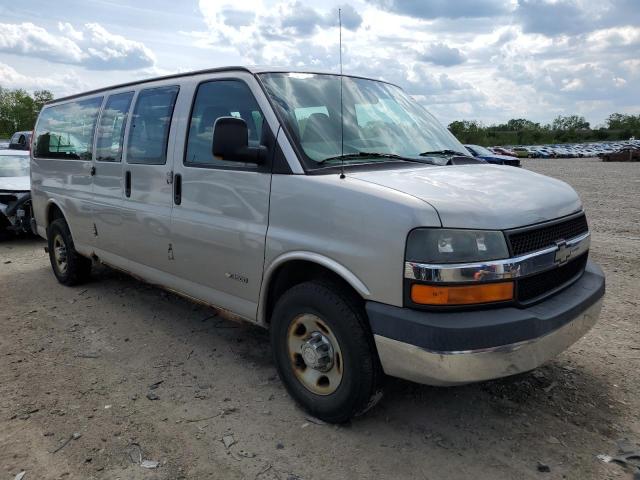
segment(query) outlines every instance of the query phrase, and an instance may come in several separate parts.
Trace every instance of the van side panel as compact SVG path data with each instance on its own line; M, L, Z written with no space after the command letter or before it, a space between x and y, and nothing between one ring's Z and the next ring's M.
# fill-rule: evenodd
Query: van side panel
M168 83L149 85L137 92L130 117L123 162L125 179L129 176L129 195L125 194L122 204L122 225L121 232L123 256L134 262L169 273L171 272L171 213L173 202L172 176L174 141L176 134L174 111L174 104L179 94L179 83L174 82ZM159 122L168 117L168 125ZM153 103L157 101L162 103L160 108ZM140 158L133 159L134 152L138 154ZM166 131L166 137L162 134Z
M36 221L40 227L47 227L47 212L52 201L62 210L73 236L76 249L83 254L88 254L93 240L93 212L91 207L92 189L92 159L93 141L98 113L103 100L102 96L95 96L66 103L46 106L40 114L35 129L33 147L31 154L31 183Z
M226 165L222 167L214 162L197 164L188 160L185 152L189 141L186 136L190 126L191 118L209 104L230 107L224 99L213 96L212 90L204 90L205 87L233 83L242 84L248 99L252 95L261 111L260 99L263 94L252 75L239 73L233 76L220 74L213 76L188 78L181 87L185 93L176 108L179 112L174 167L174 173L181 176L181 202L173 206L171 227L175 259L172 263L172 271L176 277L193 283L189 288L207 301L255 322L264 264L265 240L268 222L271 171L257 166ZM210 92L195 102L196 91ZM208 159L202 148L196 151L203 161ZM212 145L206 144L206 151L210 154Z
M122 140L126 139L126 134L129 123L127 120L133 107L133 99L135 92L131 89L122 92L108 92L105 96L105 104L99 119L94 157L95 174L93 178L93 202L94 220L98 235L95 243L97 249L117 255L124 255L124 242L122 241L123 223L122 206L124 194L123 162L122 153L124 149L119 141L124 127L124 135ZM128 102L128 111L124 116L121 128L115 128L113 123L115 116L113 108L115 101ZM99 257L105 261L104 253ZM124 109L122 104L115 105ZM116 151L121 148L121 152Z
M341 265L363 283L369 293L362 296L387 304L402 306L404 254L407 232L417 227L441 226L437 212L428 204L412 196L386 188L347 177L343 179L336 175L273 175L270 216L266 253L266 271L268 275L277 259L288 252L310 252L324 256Z
M31 169L31 185L33 197L34 212L36 216L36 221L39 226L46 226L47 222L46 214L50 202L54 202L62 211L66 218L73 236L76 249L81 252L89 250L92 240L92 230L93 220L91 206L92 187L91 162L86 161L51 159L37 159L32 160Z

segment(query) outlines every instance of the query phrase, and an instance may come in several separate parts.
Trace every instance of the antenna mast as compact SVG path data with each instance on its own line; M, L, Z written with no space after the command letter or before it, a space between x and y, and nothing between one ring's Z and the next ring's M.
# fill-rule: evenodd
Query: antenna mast
M344 170L344 124L343 101L343 78L342 49L342 33L341 12L341 8L338 9L339 21L339 52L340 74L340 110L341 132L341 169L340 178L345 179Z

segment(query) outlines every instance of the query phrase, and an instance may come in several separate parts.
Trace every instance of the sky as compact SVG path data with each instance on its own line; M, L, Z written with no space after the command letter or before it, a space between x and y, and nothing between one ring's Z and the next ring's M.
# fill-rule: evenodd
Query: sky
M489 124L506 122L509 118L525 118L548 124L557 115L581 114L596 127L612 112L640 114L640 0L173 0L118 0L52 1L20 0L19 5L0 0L0 86L4 88L47 89L61 96L119 83L167 74L228 65L272 65L339 72L338 7L342 10L343 70L347 73L383 79L401 86L445 124L465 118Z

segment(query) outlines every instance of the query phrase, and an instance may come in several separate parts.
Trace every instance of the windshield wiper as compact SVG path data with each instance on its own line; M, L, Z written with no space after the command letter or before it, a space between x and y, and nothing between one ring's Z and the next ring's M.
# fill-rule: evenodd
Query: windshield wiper
M442 149L444 150L439 150L423 152L418 155L420 156L441 155L450 155L448 156L457 155L468 157L469 155L465 153L449 149Z
M317 162L318 165L322 165L327 163L331 161L340 160L360 159L365 157L372 158L382 158L413 162L422 163L424 162L422 160L405 157L396 154L376 152L369 152L362 151L355 153L351 153L329 157Z

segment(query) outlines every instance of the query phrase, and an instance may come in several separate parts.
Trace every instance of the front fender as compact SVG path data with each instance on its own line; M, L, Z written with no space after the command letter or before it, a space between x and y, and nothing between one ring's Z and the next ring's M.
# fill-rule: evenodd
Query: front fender
M259 301L257 319L258 323L264 325L266 321L266 314L267 296L269 291L270 283L273 279L273 275L280 266L290 261L298 260L302 260L314 263L324 267L338 275L360 294L363 298L367 298L371 294L365 283L346 267L338 262L326 256L317 253L305 251L291 251L283 254L277 257L265 268Z

